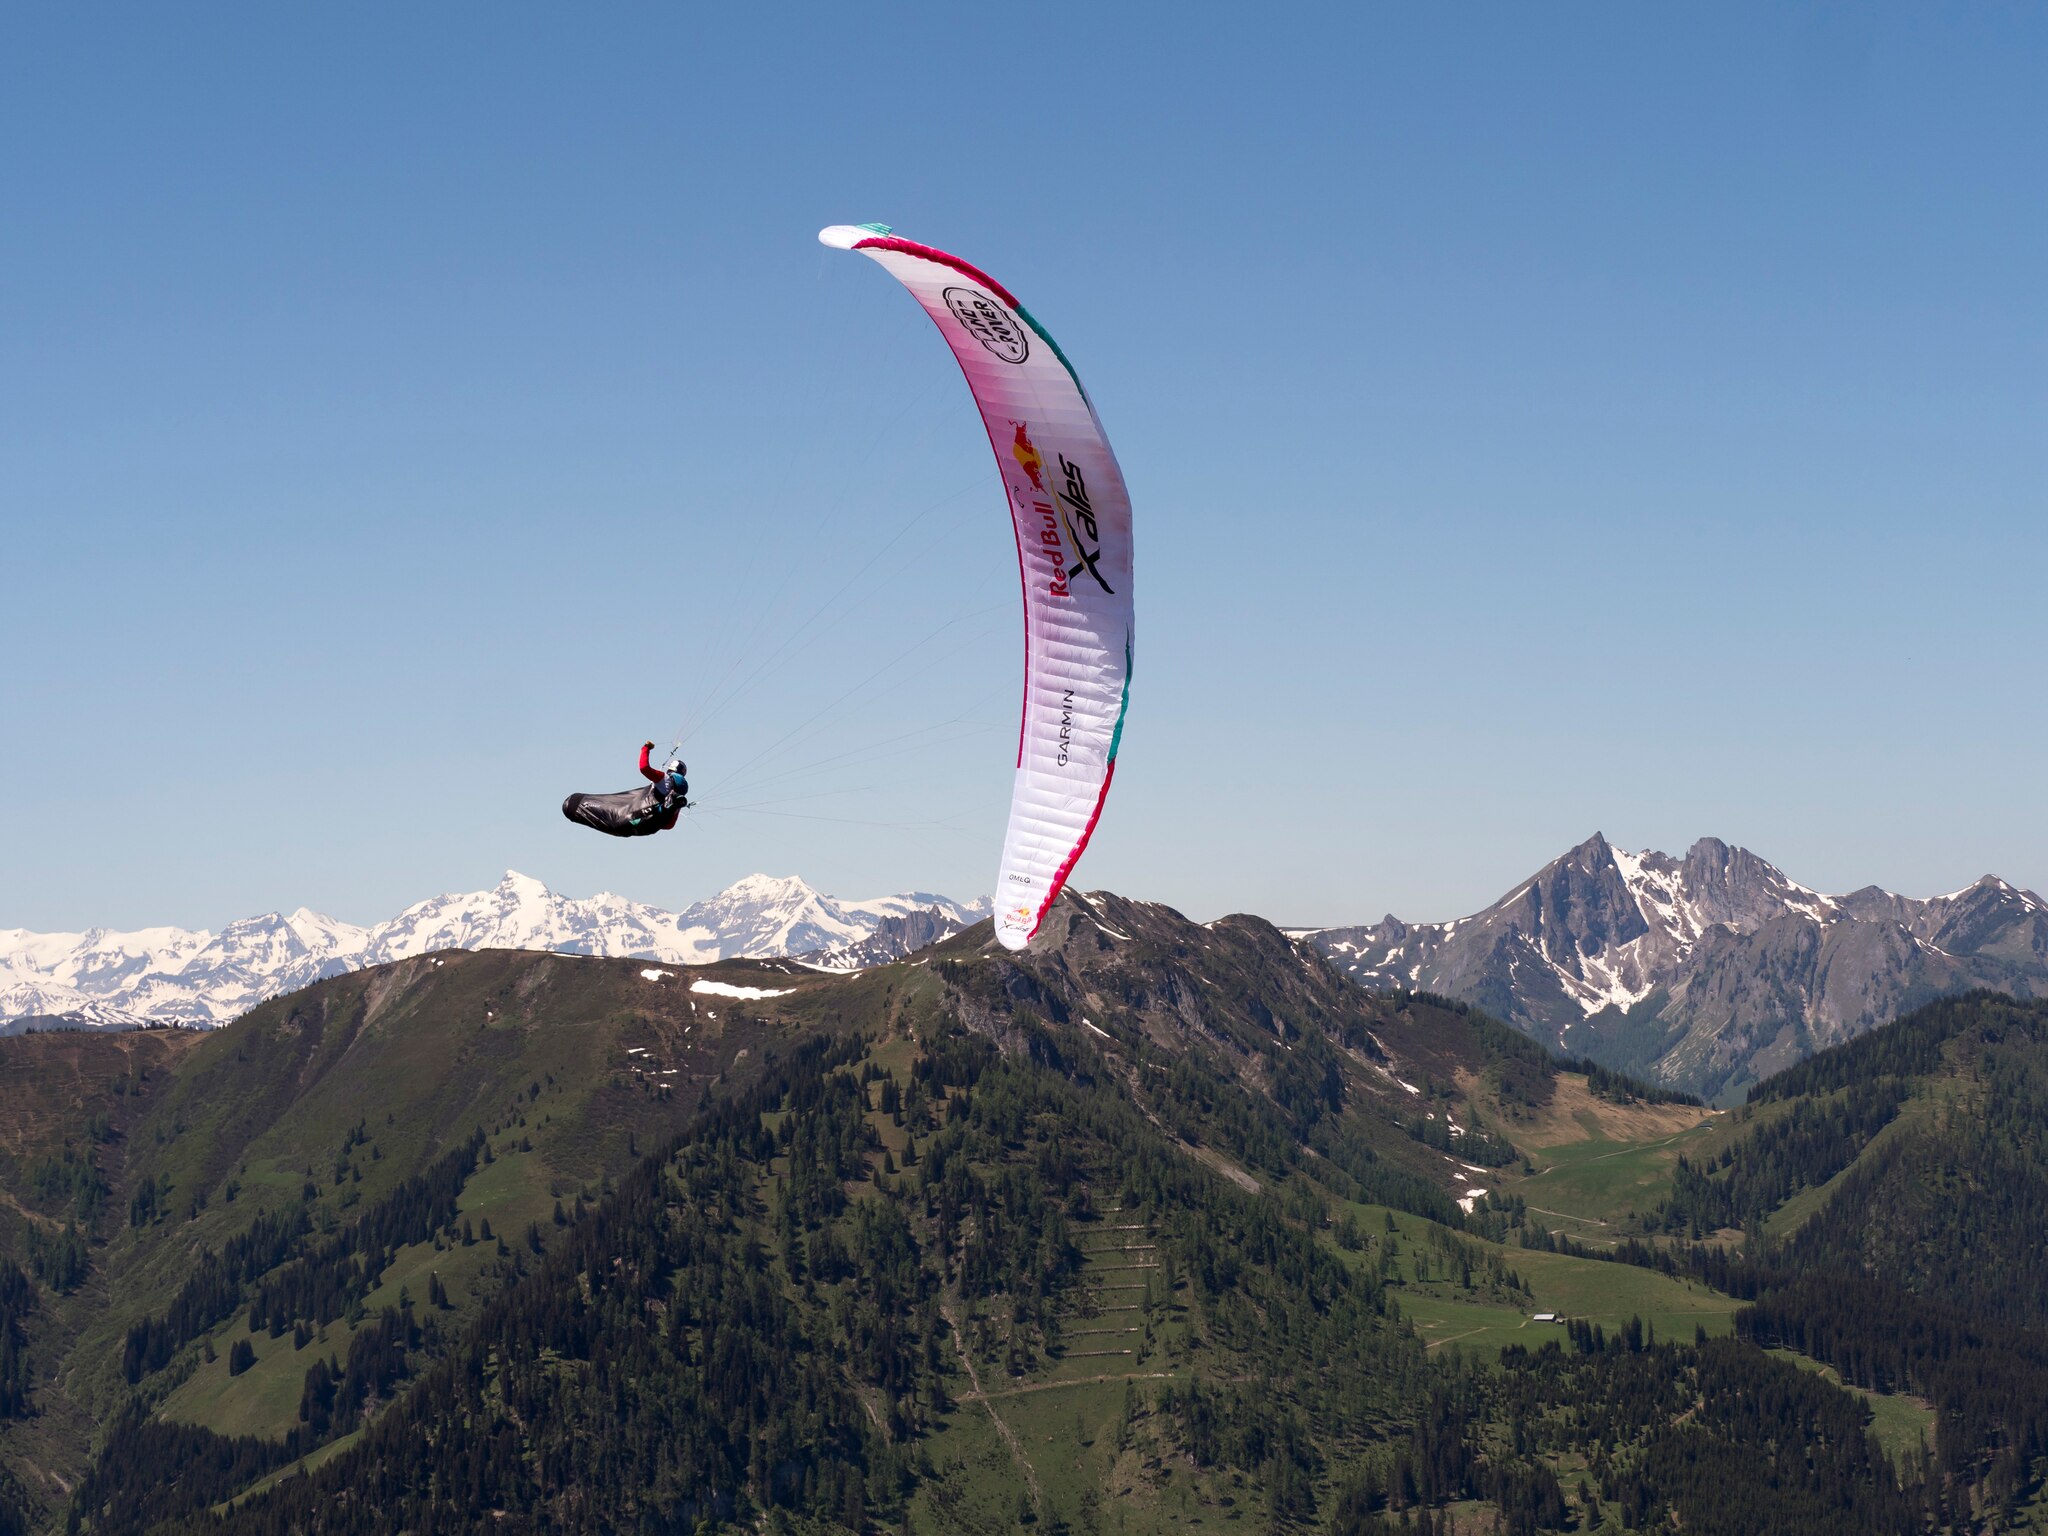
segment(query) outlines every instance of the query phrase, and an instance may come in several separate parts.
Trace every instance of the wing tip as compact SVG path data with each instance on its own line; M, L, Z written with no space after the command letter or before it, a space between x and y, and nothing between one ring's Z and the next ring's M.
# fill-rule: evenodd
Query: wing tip
M832 225L821 230L818 235L820 243L836 249L853 250L863 241L887 235L891 232L890 226L876 223L853 225Z

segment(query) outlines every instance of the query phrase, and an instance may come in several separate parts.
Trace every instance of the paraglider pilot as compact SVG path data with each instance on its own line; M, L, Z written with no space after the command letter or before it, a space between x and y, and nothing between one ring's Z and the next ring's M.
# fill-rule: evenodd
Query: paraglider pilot
M654 742L648 741L641 748L638 767L648 787L609 794L572 794L562 803L563 814L567 819L617 837L646 836L675 828L681 811L688 807L686 765L674 757L657 769L650 763Z

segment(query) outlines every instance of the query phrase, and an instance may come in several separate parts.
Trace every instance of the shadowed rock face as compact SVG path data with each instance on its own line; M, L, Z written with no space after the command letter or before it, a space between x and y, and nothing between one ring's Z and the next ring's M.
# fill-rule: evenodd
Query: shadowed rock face
M1585 1054L1707 1094L1732 1090L1812 1051L1862 1032L1941 994L1979 985L2025 997L2048 995L2048 903L1991 875L1953 895L1921 901L1872 887L1839 898L1810 891L1752 852L1707 837L1678 859L1660 852L1619 852L1597 833L1478 915L1443 924L1408 923L1390 916L1374 926L1318 930L1312 938L1349 976L1370 986L1432 990L1483 1007L1558 1049Z
M967 924L935 906L880 920L872 934L856 942L798 956L806 963L836 970L856 970L901 960L963 930Z
M1301 1137L1325 1116L1342 1117L1387 1168L1419 1179L1456 1200L1472 1191L1476 1169L1451 1151L1427 1145L1411 1131L1450 1103L1431 1100L1491 1074L1529 1105L1548 1103L1559 1066L1480 1012L1442 999L1371 994L1351 983L1315 945L1255 916L1238 913L1200 924L1161 904L1067 888L1025 951L1001 950L985 920L941 942L911 962L950 990L962 1021L1010 1049L1037 1049L1017 1027L1023 1012L1079 1033L1162 1123L1180 1123L1175 1092L1207 1096L1223 1078L1280 1105ZM1216 1161L1207 1147L1199 1154L1234 1180L1255 1185L1279 1165ZM1445 1126L1474 1123L1451 1104ZM1171 1088L1183 1058L1193 1070L1179 1089Z

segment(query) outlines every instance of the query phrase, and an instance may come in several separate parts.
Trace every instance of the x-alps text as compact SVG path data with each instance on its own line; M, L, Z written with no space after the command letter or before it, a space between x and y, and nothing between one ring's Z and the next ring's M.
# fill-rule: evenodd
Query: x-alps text
M1057 493L1062 516L1078 557L1078 562L1065 570L1065 577L1070 581L1086 571L1104 592L1113 595L1114 591L1104 578L1097 564L1102 555L1100 533L1080 467L1060 454L1058 462L1066 483Z

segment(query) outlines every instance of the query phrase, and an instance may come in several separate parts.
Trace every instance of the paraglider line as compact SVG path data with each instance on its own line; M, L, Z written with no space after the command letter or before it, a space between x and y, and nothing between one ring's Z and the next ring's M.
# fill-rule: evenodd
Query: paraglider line
M963 740L999 728L990 722L971 721L964 715L954 719L867 743L762 777L748 779L734 787L755 791L800 778L830 766L856 759L863 765L912 752L928 750L932 744L915 740L958 725L967 724L973 727L945 740Z
M969 723L974 710L994 700L999 690L992 690L975 701L974 705L953 718L863 743L828 757L800 762L778 771L759 776L748 773L745 764L712 787L726 789L744 788L750 790L801 776L837 759L929 735L955 724ZM794 741L808 741L827 728L827 722L821 720L816 726L798 726ZM825 706L821 715L850 702L863 685L858 685ZM921 676L948 658L940 655L913 673L899 675L910 677ZM974 734L983 729L996 729L992 724L974 722L975 730L962 734ZM902 749L908 751L923 749L913 746ZM919 645L927 643L931 637L927 636ZM893 667L894 663L885 663L885 667Z
M744 814L809 820L896 830L939 829L953 831L965 830L957 818L950 820L903 821L896 822L760 809L730 807L725 809L707 808L707 814L717 815L732 814Z
M975 481L950 492L918 511L907 521L821 604L764 660L705 711L677 737L672 750L680 747L747 690L769 670L785 661L792 650L827 615L831 608L897 544L928 516L966 495L981 483L978 476ZM727 678L739 667L738 660L727 671ZM718 688L725 687L722 678Z
M741 773L775 751L822 717L841 706L887 672L903 659L947 630L983 614L970 614L948 620L893 657L835 699L829 702L713 785L712 790L729 783Z

